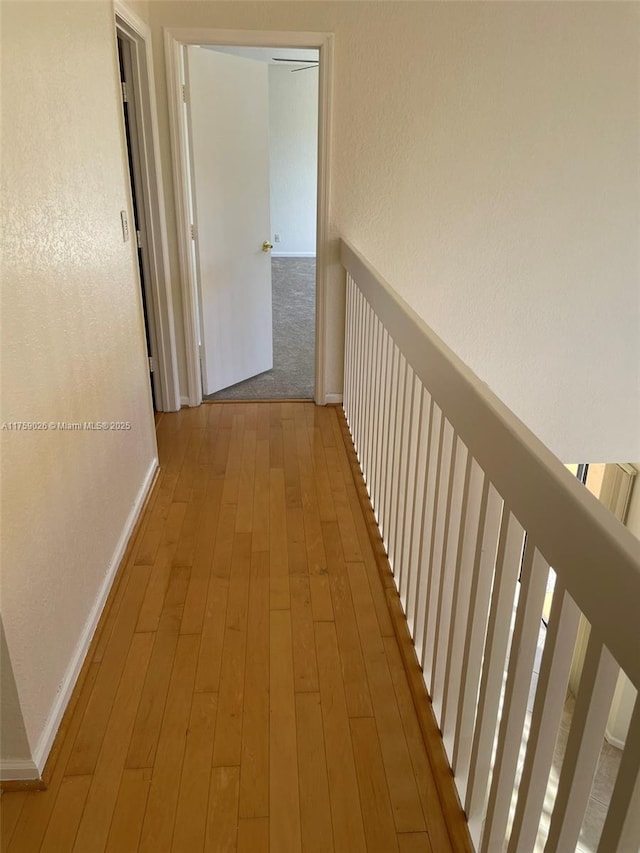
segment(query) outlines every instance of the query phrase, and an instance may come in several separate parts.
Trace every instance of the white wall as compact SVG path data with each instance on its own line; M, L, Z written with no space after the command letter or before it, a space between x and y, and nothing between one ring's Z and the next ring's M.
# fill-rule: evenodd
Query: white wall
M13 778L33 776L33 764L26 734L25 727L5 636L4 627L0 617L0 686L2 706L0 717L0 738L2 771L7 767Z
M459 355L564 460L615 460L640 457L640 362L638 114L639 4L554 3L192 2L152 2L151 7L164 169L170 174L162 25L335 32L335 70L330 217L331 235L348 237ZM343 329L343 282L337 265L330 271L328 303L330 391L340 391L342 380L340 345ZM170 245L179 311L177 252L174 238ZM173 198L166 199L171 227L173 223Z
M152 0L119 0L127 7L132 11L147 24L149 23L149 4ZM117 3L117 0L113 1Z
M123 243L119 212L130 207L122 131L112 2L2 2L2 280L2 421L59 422L110 421L131 422L131 431L2 431L2 618L29 747L28 754L9 756L42 767L124 542L127 526L155 467L155 436L145 355L141 301L133 243Z
M318 106L318 71L316 67L293 72L291 67L269 65L269 117L271 240L274 244L272 256L316 256L316 205ZM275 243L275 234L280 235L280 241Z

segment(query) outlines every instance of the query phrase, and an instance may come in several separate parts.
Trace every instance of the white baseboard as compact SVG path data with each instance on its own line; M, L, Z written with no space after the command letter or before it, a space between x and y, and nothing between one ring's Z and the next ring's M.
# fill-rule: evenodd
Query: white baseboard
M623 741L615 737L609 733L608 728L605 731L605 739L607 743L616 748L620 750L625 750L626 741Z
M341 404L343 401L343 395L336 393L327 393L325 396L325 404Z
M15 759L0 760L0 781L25 781L39 779L41 775L36 765L33 760Z
M272 251L270 255L274 258L316 258L316 252L276 252Z
M146 500L158 468L158 459L154 458L143 481L126 521L107 570L106 574L77 645L60 687L46 725L34 751L33 762L35 773L27 777L10 777L13 778L40 778L66 708L70 699L96 629L118 568L124 555L127 545Z

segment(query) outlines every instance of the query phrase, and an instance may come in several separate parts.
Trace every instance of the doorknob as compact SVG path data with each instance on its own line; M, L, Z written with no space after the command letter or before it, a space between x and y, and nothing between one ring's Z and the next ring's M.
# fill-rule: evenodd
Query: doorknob
M262 245L262 250L263 252L267 252L273 248L273 246L270 242L265 240Z

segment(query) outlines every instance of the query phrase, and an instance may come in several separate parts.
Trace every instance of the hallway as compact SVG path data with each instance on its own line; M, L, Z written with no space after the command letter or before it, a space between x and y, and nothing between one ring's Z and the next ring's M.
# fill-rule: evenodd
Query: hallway
M49 790L2 795L2 850L11 853L117 851L273 851L447 853L451 845L344 441L341 410L307 403L215 403L162 416L157 428L161 473L118 576L45 774Z

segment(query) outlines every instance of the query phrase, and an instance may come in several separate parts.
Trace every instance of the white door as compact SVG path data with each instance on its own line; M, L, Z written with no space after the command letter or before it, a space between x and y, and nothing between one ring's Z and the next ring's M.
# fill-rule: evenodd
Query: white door
M270 236L269 174L268 67L266 63L198 47L189 47L187 51L193 191L197 225L196 250L198 259L204 394L210 394L272 368L272 306L270 254L262 249Z

